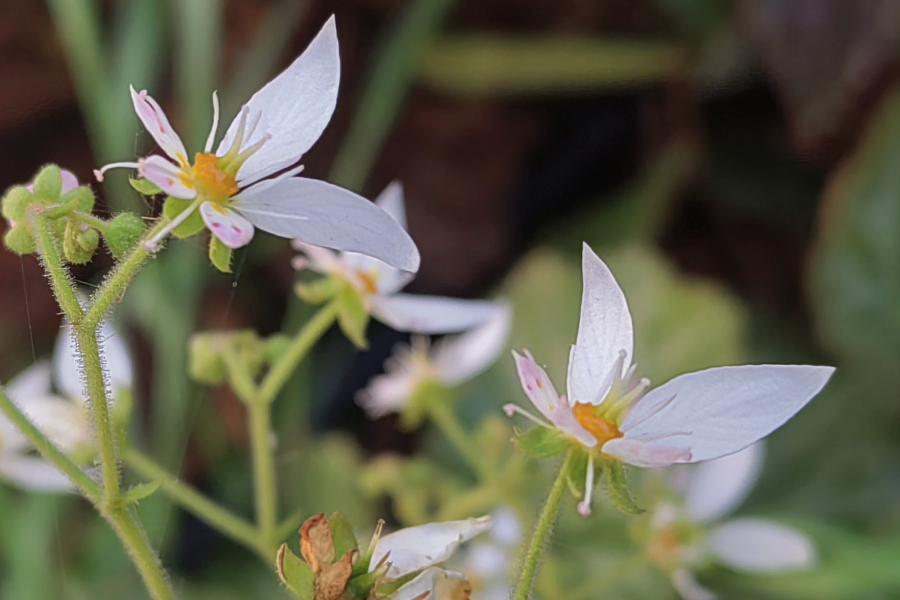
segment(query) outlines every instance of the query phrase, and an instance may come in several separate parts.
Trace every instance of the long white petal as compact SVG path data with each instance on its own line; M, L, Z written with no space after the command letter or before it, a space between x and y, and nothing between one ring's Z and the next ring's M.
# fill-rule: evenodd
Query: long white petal
M576 343L570 359L567 389L571 402L589 403L599 403L607 391L604 382L608 382L610 371L622 351L627 354L622 368L626 371L632 361L633 345L633 328L631 316L623 293L609 269L585 243L583 249L583 290L580 321Z
M673 586L681 597L685 600L716 600L717 597L710 591L699 584L692 573L686 569L682 568L674 571L671 575L671 581Z
M372 314L379 320L398 330L426 334L451 333L466 330L481 324L495 316L501 310L494 302L483 300L473 300L444 297L403 294L396 294L391 296L377 296L372 298Z
M428 524L420 526L407 528L385 536L378 541L374 550L371 562L373 567L381 563L385 556L390 555L387 560L392 563L386 575L394 579L440 563L450 557L460 545L490 528L491 518L487 516L479 518Z
M497 303L497 314L478 327L460 335L443 339L436 344L433 354L433 363L445 385L456 386L478 375L493 364L506 347L510 332L512 311L508 303Z
M464 590L470 590L470 585L464 574L448 571L436 567L432 567L427 569L389 596L387 600L459 600L470 597Z
M233 249L245 246L252 240L254 233L254 227L252 223L236 211L207 202L203 202L200 206L200 214L207 228L226 246Z
M685 495L686 508L691 519L696 523L708 522L719 518L733 511L746 497L752 488L762 467L763 449L763 442L758 442L742 450L727 456L682 468L691 470Z
M333 15L302 54L284 71L255 93L245 105L249 108L248 123L258 122L252 132L244 137L242 150L264 141L260 149L246 160L237 173L238 184L258 180L298 162L320 136L330 120L336 104L340 73L340 62L335 22ZM231 124L217 150L217 156L223 156L230 149L238 132L240 118L236 118Z
M306 178L286 177L271 181L266 181L244 190L234 198L230 205L260 229L276 235L338 250L358 252L377 258L395 267L408 271L417 271L420 259L418 251L409 235L390 215L367 200L349 191L321 181Z
M70 452L91 444L91 431L85 410L81 405L66 399L53 396L32 399L22 410L32 423L48 438L63 451Z
M729 521L715 528L708 534L707 545L717 560L732 568L745 571L772 573L813 568L817 561L815 548L811 540L804 534L796 529L763 519L752 519L746 518Z
M3 453L0 457L0 477L21 488L31 491L49 493L58 493L74 491L74 486L69 478L51 464L40 458Z
M602 448L602 452L615 457L631 465L646 468L655 468L668 466L677 463L686 461L690 459L690 453L688 449L680 447L663 445L653 445L643 442L624 437L611 440L605 443Z
M719 367L680 376L653 390L637 403L623 422L621 429L630 439L644 439L653 444L690 448L691 462L709 460L737 452L771 433L795 414L822 389L834 371L833 367L772 365L749 365L734 367Z
M370 418L379 418L389 413L396 412L401 412L408 402L418 383L414 371L398 369L392 372L379 375L371 379L368 385L359 397L357 401Z
M32 364L10 381L5 387L5 391L10 400L20 406L24 405L29 399L49 395L51 387L51 377L50 364L45 360L41 360Z
M134 88L130 87L132 101L136 113L146 129L151 135L162 150L172 159L183 165L187 163L187 153L182 141L172 127L160 106L144 91L136 92Z

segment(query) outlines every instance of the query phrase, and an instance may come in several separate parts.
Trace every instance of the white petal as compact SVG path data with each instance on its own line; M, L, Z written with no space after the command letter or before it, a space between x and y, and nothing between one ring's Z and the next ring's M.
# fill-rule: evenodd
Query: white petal
M180 199L194 199L197 194L196 190L185 182L181 168L159 155L153 155L138 161L138 171L140 175L155 184L167 194Z
M492 301L459 299L455 298L404 294L396 294L391 296L378 296L371 298L373 316L397 330L426 334L450 333L466 330L481 324L495 316L500 308Z
M685 600L716 600L716 596L698 583L691 572L686 569L678 569L671 574L671 581L673 586L681 597Z
M350 271L365 272L375 280L378 293L382 295L392 294L398 291L412 279L412 274L392 267L377 259L363 254L352 252L343 252L341 258L345 265ZM407 228L402 187L398 181L394 181L381 193L375 201L376 205L387 213L399 224L405 229Z
M532 404L549 420L553 421L553 414L559 402L559 397L552 382L547 374L534 360L531 354L526 350L524 356L513 351L516 366L522 387Z
M512 311L508 303L496 303L498 310L493 317L478 327L468 332L441 340L437 343L433 352L433 363L445 385L456 386L480 374L493 364L506 347L510 331Z
M343 272L341 261L339 257L334 251L307 243L300 240L292 240L292 247L296 250L303 252L305 255L302 262L302 268L308 268L316 272L326 275L338 274Z
M187 164L187 153L181 140L170 124L165 114L153 98L148 95L145 90L137 93L132 86L130 90L135 111L145 127L159 146L168 156L182 165Z
M126 341L123 337L109 321L104 321L101 325L98 337L100 344L105 372L108 378L108 383L115 397L116 392L123 389L132 389L134 381L134 369L132 359Z
M69 323L65 323L56 338L53 355L53 374L56 387L66 398L83 400L85 390L80 372L74 331Z
M108 321L104 321L101 325L98 337L104 368L104 376L108 389L115 395L118 390L129 389L133 386L134 374L133 363L125 340ZM76 353L76 341L70 324L66 323L62 328L56 340L53 356L53 367L54 379L58 390L69 399L85 402L83 385Z
M517 512L513 509L509 507L501 507L492 514L492 526L490 532L490 537L501 545L512 549L521 543L523 535L523 528L521 520Z
M33 399L23 407L23 411L32 423L61 450L68 453L91 444L91 434L85 410L81 405L66 399L53 396L46 396Z
M238 171L237 177L239 185L255 181L296 163L318 139L330 120L336 104L340 73L340 63L335 23L333 15L303 53L285 70L253 95L246 105L249 109L248 123L258 122L252 133L244 137L242 149L248 148L270 136L258 151L248 158ZM223 156L230 149L238 132L240 116L231 123L217 151L217 156Z
M734 510L746 497L755 483L762 466L763 450L763 442L758 442L742 450L730 455L691 466L681 467L691 470L685 495L686 508L691 519L695 522L708 522L719 518Z
M61 193L64 194L78 187L79 183L76 176L71 172L65 169L61 169L61 173L62 183Z
M358 252L377 258L395 267L408 271L417 271L420 259L418 251L406 231L388 214L367 200L351 192L324 182L307 178L285 177L255 185L243 191L233 199L231 205L259 228L272 234L338 250Z
M570 359L567 388L569 399L574 402L598 404L607 393L610 371L622 351L627 354L622 368L626 371L632 361L633 345L633 329L631 316L623 293L609 269L585 243L583 249L583 291L580 320L576 344Z
M408 402L418 383L414 373L403 369L398 369L393 372L380 375L373 378L358 399L358 403L366 412L370 418L378 418L389 413L402 411Z
M253 224L236 211L225 208L210 202L203 202L200 206L200 212L204 222L209 230L227 247L234 249L247 245L252 240L254 233L254 228Z
M468 595L461 595L460 590L469 588L468 579L462 574L433 567L427 569L412 580L404 585L393 594L388 596L388 600L458 600L462 598L468 598Z
M0 477L21 488L36 492L55 493L74 491L74 486L69 478L51 464L40 458L5 453L0 455Z
M739 519L724 523L710 532L707 539L707 544L717 560L732 568L746 571L772 573L813 568L817 561L816 552L812 541L798 530L765 519Z
M29 399L49 395L51 388L51 377L50 364L45 360L41 360L32 364L10 381L5 387L5 391L10 400L20 406L24 405Z
M392 565L387 572L388 577L397 578L440 563L451 556L458 546L490 528L491 517L485 517L439 523L433 523L420 526L407 528L385 536L378 541L374 550L371 562L373 567L381 563L385 556L390 553L388 560Z
M771 433L796 413L820 391L834 371L832 367L771 365L750 365L735 367L719 367L680 376L651 391L634 406L621 427L626 436L653 444L690 448L692 462L708 460L737 452Z
M375 200L375 204L384 210L401 225L404 229L408 228L406 216L404 194L401 182L395 180L388 185Z
M603 453L617 458L626 463L643 468L655 468L668 466L677 463L686 461L690 459L690 452L687 448L659 445L653 445L643 442L623 437L611 440L605 443L602 448Z

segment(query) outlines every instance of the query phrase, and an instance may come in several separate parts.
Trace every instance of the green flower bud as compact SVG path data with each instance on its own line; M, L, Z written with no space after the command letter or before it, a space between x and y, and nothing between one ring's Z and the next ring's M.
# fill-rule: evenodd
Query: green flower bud
M62 179L61 172L58 166L50 164L44 167L38 174L34 180L33 187L34 194L42 201L48 203L56 203L62 191Z
M62 195L59 202L64 205L70 203L73 199L77 199L77 210L83 213L90 214L93 210L95 202L95 197L93 192L88 186L79 186Z
M189 372L192 379L200 383L211 386L219 385L225 382L228 376L227 368L220 352L222 341L221 335L208 334L196 334L190 339L189 348Z
M291 337L283 334L276 334L266 339L264 351L266 364L272 365L283 356L291 344Z
M26 210L34 199L33 194L22 186L14 186L8 190L2 201L2 214L5 219L12 221L19 221L24 219Z
M4 242L8 249L17 254L23 255L35 253L37 249L35 241L29 227L23 222L19 222L6 233L4 238Z
M99 235L96 230L81 224L69 221L65 230L63 248L65 257L67 261L73 264L84 264L90 261L99 243Z
M142 220L135 214L126 212L118 215L109 222L104 236L107 247L114 258L120 258L132 249L144 235L146 231L146 227Z

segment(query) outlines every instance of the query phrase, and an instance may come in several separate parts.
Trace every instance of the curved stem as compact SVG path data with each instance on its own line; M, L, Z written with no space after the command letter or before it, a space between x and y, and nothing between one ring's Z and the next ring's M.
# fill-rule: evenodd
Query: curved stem
M450 401L449 395L446 391L430 399L427 405L428 414L432 421L446 438L447 438L473 471L480 476L486 477L486 463L468 434L453 411Z
M253 466L255 500L259 533L263 547L275 549L277 529L278 509L278 494L273 451L270 404L254 401L248 405Z
M523 559L522 568L517 584L511 600L528 600L531 594L541 555L548 539L567 488L567 471L572 455L572 449L567 454L559 473L552 487L544 507L539 517L527 549Z
M39 214L29 211L32 228L34 232L36 244L57 301L68 319L74 324L80 323L84 314L83 310L75 294L69 274L62 261L56 239L51 230L49 222Z

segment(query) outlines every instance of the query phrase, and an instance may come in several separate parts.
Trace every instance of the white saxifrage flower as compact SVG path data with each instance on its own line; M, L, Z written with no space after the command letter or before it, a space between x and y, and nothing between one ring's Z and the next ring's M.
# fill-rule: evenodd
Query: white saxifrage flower
M669 574L673 584L685 600L713 600L715 596L696 582L693 572L695 568L710 560L744 572L772 574L813 568L817 560L815 548L811 540L798 530L768 519L758 518L739 518L722 521L748 496L762 466L763 448L760 442L731 455L699 464L669 467L665 474L677 496L674 502L668 500L658 503L651 512L649 532L648 555Z
M633 329L631 316L623 293L608 268L586 244L583 248L583 295L577 340L571 351L568 370L567 395L559 396L548 376L528 352L514 355L524 392L548 422L532 416L516 405L505 405L506 414L523 413L547 428L557 428L589 452L585 498L578 508L582 515L589 515L595 460L615 460L641 467L660 467L672 464L705 461L737 452L771 433L794 415L822 389L835 369L823 366L755 365L719 367L679 376L650 392L650 381L636 377L633 361Z
M159 105L144 91L130 90L137 115L167 157L153 155L133 163L114 163L95 172L101 181L105 170L115 167L136 168L141 175L172 197L194 202L146 245L153 251L160 240L198 209L207 228L228 248L238 248L250 242L256 228L287 238L298 238L321 246L366 253L401 269L412 271L418 268L419 254L408 235L393 219L364 198L326 182L296 176L303 168L296 165L321 135L335 110L340 74L340 63L335 23L332 16L303 53L287 69L254 94L228 128L216 151L212 152L218 121L218 101L214 93L214 123L203 152L196 154L193 161Z
M506 346L511 323L511 309L507 303L496 303L496 314L478 327L464 333L445 337L430 347L427 338L413 335L410 346L400 345L387 364L387 373L374 377L365 390L360 393L358 401L370 417L377 418L392 412L401 412L420 389L429 384L436 384L447 387L455 387L477 376L493 364Z
M487 535L468 545L463 552L460 569L471 579L475 597L481 600L508 600L510 596L510 577L515 566L517 553L523 538L523 525L515 510L509 507L504 507L492 513L492 526Z
M295 240L292 245L305 255L296 257L293 264L298 271L307 268L327 276L335 277L348 283L362 299L364 307L373 317L397 330L428 334L449 333L463 331L481 323L497 313L497 306L489 301L459 299L455 298L404 294L399 292L413 277L414 270L403 271L375 258L354 252L334 252L311 244L304 240ZM405 229L407 225L402 185L394 181L380 194L375 203Z
M25 370L6 387L5 393L32 421L35 426L61 450L80 463L86 463L93 453L93 437L76 360L69 326L63 328L56 342L52 366L46 361L40 361ZM70 480L52 464L37 455L29 440L4 417L0 415L0 477L21 488L42 492L62 492L74 489ZM101 329L108 386L113 390L130 387L132 378L132 365L125 346L111 326L105 323ZM53 392L54 381L58 393Z

